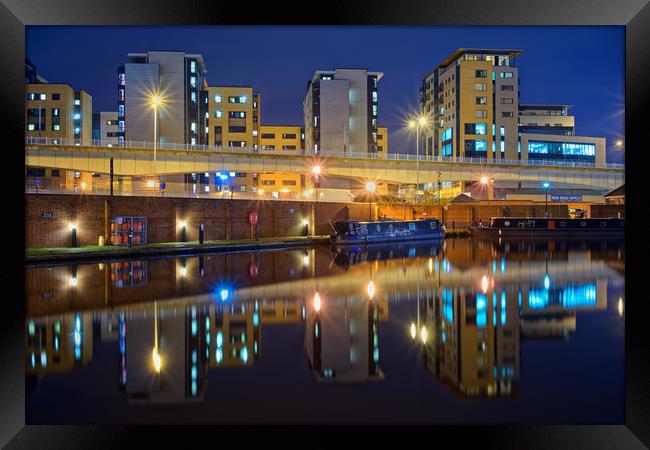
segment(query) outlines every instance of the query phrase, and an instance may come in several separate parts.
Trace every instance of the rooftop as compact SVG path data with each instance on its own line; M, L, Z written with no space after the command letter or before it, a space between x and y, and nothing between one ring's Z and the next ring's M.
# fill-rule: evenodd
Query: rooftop
M459 48L456 50L443 61L439 65L439 67L446 67L461 56L465 54L474 54L497 55L507 55L511 57L515 57L523 52L522 50L502 49L483 49L463 48Z

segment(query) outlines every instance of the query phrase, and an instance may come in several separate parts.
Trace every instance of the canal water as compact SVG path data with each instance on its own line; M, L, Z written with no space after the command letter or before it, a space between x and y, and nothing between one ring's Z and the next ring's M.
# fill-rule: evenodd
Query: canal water
M544 423L553 424L624 423L624 243L620 241L533 241L453 239L445 241L339 249L322 246L306 249L99 262L70 265L26 267L26 318L25 331L26 424L259 423Z

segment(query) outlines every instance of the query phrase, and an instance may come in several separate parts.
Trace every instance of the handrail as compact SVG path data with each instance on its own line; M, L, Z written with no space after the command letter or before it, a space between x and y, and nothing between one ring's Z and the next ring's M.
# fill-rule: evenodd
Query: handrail
M625 169L625 164L598 164L589 162L554 160L515 160L466 157L456 157L421 155L389 153L384 157L364 152L319 151L318 153L308 153L304 150L296 151L285 151L281 150L276 154L285 154L289 156L296 156L328 158L351 158L355 159L411 161L470 164L493 165L507 165L545 167L591 168L604 169ZM262 151L258 149L247 147L234 147L212 146L201 144L160 143L156 145L156 150L170 150L199 151L215 153L223 152L249 154L269 154L267 150ZM153 143L141 141L126 141L121 145L112 141L92 140L90 144L84 143L83 147L125 148L153 150ZM79 139L55 138L26 136L25 144L30 145L67 146L82 146Z

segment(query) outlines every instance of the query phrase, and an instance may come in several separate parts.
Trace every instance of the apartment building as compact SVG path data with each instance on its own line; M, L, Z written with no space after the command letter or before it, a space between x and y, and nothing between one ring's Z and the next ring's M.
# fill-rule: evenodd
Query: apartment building
M335 69L331 71L317 71L307 85L307 90L303 102L305 130L305 149L311 154L318 154L323 151L334 152L377 153L378 149L377 137L378 131L378 82L384 74L380 72L370 72L366 69Z
M547 105L519 104L519 132L533 134L550 134L571 136L575 135L575 123L574 116L568 114L573 105Z
M102 145L111 146L118 146L118 115L116 111L112 111L110 112L99 112L99 136L98 138Z
M207 71L202 55L198 54L190 54L180 51L149 51L141 53L128 53L128 61L118 67L118 142L133 141L151 142L155 139L160 144L180 144L199 145L207 143L207 121L208 99L206 75ZM162 104L154 110L151 99L155 96L159 96ZM158 114L156 135L154 138L154 112Z
M379 127L377 133L377 156L384 158L388 155L388 127Z
M249 86L209 86L208 91L208 106L207 141L208 145L216 147L228 147L257 149L259 144L260 100L260 94L256 92Z
M25 84L25 113L26 137L48 138L51 142L72 145L90 145L92 138L92 97L84 90L76 90L66 84L35 83L37 84Z

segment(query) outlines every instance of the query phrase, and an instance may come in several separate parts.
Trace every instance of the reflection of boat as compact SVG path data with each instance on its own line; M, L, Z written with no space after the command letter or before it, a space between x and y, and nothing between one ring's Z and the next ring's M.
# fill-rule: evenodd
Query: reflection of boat
M336 222L333 226L335 231L331 236L331 244L352 244L399 241L421 239L439 239L444 237L445 232L445 228L441 221L437 219L423 219L425 220L402 221L382 221L368 222L348 221Z
M442 246L443 242L439 239L425 241L419 241L415 243L401 242L392 244L382 243L362 245L356 245L333 246L332 252L335 256L335 264L342 266L348 266L364 262L373 261L381 261L395 259L421 257L433 257L439 254L442 250Z
M540 218L506 217L495 218L491 217L488 225L470 226L472 233L479 236L523 236L527 237L540 236L624 236L625 219L617 218L601 218L595 219L573 218Z

